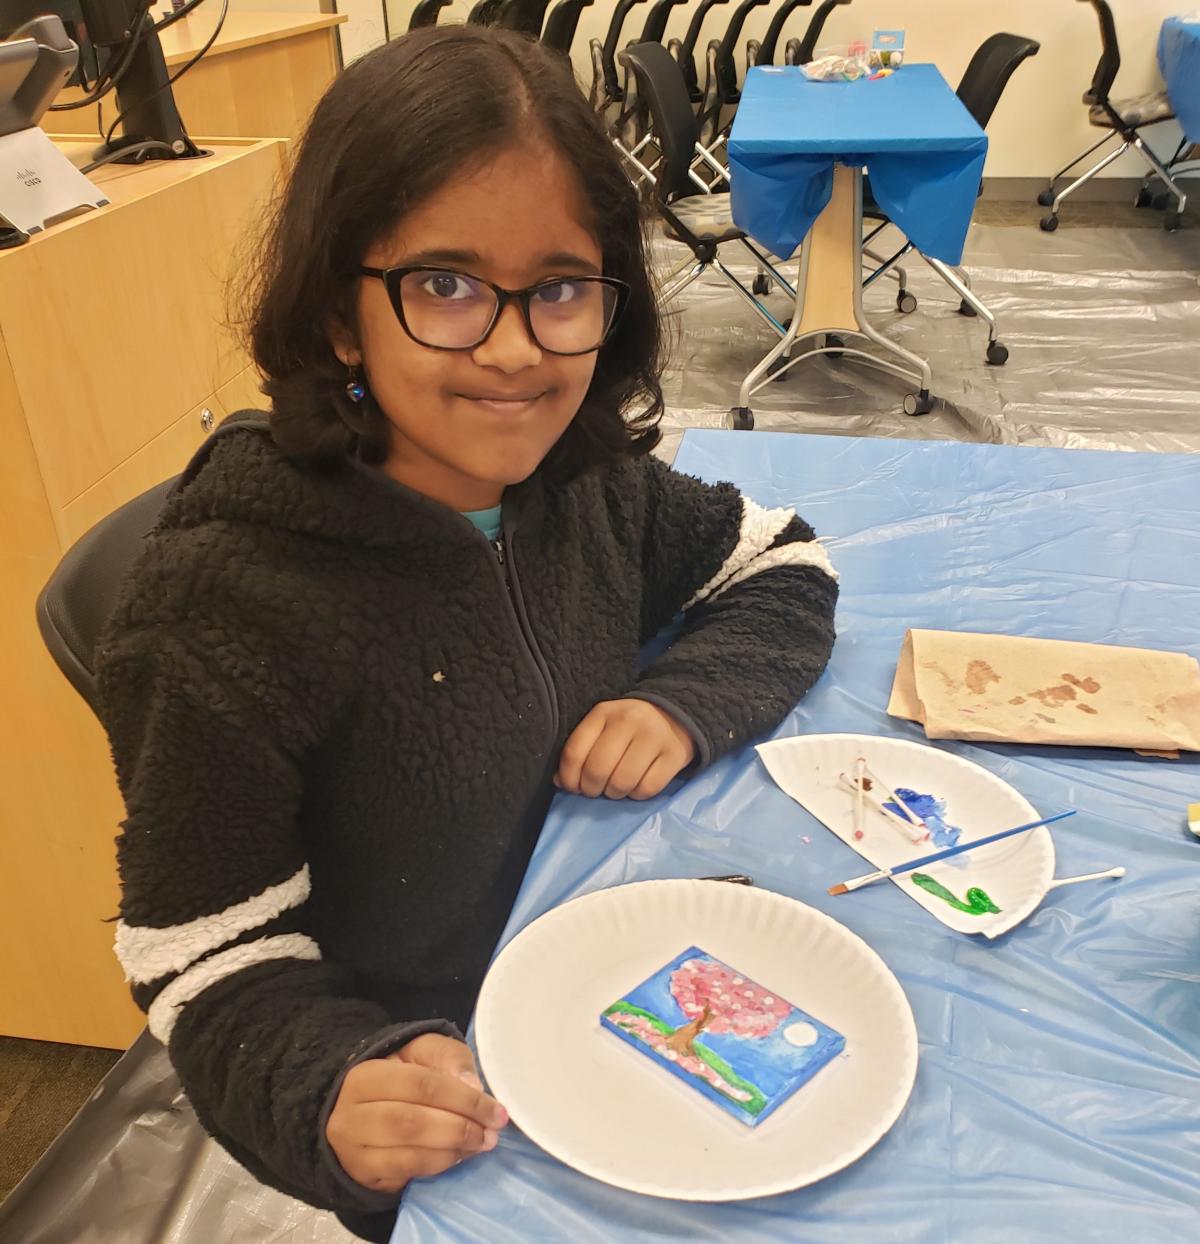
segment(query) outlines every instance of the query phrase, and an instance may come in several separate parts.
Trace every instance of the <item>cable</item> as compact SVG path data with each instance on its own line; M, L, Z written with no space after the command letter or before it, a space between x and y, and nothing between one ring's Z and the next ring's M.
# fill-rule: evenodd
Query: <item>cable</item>
M142 8L135 16L132 35L123 48L116 67L108 66L103 73L98 72L97 80L83 98L69 103L51 105L49 111L65 111L78 109L98 102L114 89L129 67L142 38L153 0L144 0Z
M110 152L79 169L82 174L86 175L101 166L117 160L127 160L131 157L150 150L161 149L174 155L174 150L170 144L160 140L147 140Z
M198 5L202 4L205 0L189 0L181 8L172 12L158 22L153 29L157 31L162 31L181 19L189 15Z
M183 65L161 85L144 98L128 106L118 114L105 136L105 142L110 144L118 126L128 112L135 108L143 106L165 90L169 89L204 57L215 42L222 29L228 13L229 0L222 0L222 8L214 29L207 41L190 60Z

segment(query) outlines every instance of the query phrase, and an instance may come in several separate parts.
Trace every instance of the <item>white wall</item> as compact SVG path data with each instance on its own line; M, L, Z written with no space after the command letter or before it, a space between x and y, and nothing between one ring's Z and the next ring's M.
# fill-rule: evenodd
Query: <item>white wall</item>
M346 15L349 20L338 27L338 36L341 44L344 63L348 63L385 41L384 0L229 0L230 12L260 12L301 13L338 12ZM218 6L215 0L209 0L197 16L201 17L206 9L215 11ZM406 28L406 21L400 29Z
M1042 44L1040 53L1018 69L989 127L990 149L986 173L995 177L1046 177L1099 138L1101 132L1089 126L1080 97L1090 82L1100 48L1098 24L1091 6L1075 0L890 0L857 0L834 11L826 26L822 41L841 43L868 36L875 27L905 26L909 60L934 61L951 84L956 84L976 47L989 35L1001 29L1035 38ZM1116 87L1117 96L1131 96L1162 88L1155 52L1162 19L1190 7L1185 0L1111 0L1121 44L1122 68ZM599 0L583 12L573 50L577 71L585 84L591 81L586 42L592 37L603 39L613 8L612 0ZM1149 141L1161 154L1170 155L1179 139L1178 126L1170 122L1148 132ZM386 0L393 37L405 31L415 0ZM711 10L701 40L720 37L738 0ZM750 14L740 42L764 34L775 5L770 2ZM682 37L696 3L692 0L675 8L666 35ZM1137 155L1128 155L1105 171L1107 176L1140 176L1145 169ZM623 31L622 44L637 37L652 0L633 9ZM813 9L800 9L790 18L781 42L802 34ZM440 15L443 22L464 20L472 0L455 0Z

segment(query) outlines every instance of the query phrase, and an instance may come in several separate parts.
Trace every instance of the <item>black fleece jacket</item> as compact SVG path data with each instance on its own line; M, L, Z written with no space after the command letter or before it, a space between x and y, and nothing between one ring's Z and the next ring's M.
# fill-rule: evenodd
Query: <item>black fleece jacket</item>
M127 811L117 848L123 889L116 952L204 1127L258 1178L303 1200L350 1215L387 1213L400 1199L361 1188L344 1173L324 1139L324 1123L348 1067L394 1050L419 1033L464 1026L548 808L558 752L576 724L598 701L636 695L665 708L692 733L701 765L773 728L820 675L832 647L836 579L810 528L790 511L761 509L729 485L707 486L646 456L554 486L537 475L504 495L502 545L497 549L463 517L362 466L321 475L287 460L274 446L266 418L251 413L226 422L194 458L131 572L97 651L102 710ZM683 629L665 654L638 673L639 647L685 609Z

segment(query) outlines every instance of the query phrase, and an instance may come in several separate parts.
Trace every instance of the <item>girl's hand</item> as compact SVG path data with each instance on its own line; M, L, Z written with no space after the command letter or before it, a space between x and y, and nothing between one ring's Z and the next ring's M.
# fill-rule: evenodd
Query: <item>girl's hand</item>
M580 722L563 748L555 783L561 790L593 797L647 799L661 792L694 758L695 746L688 732L663 710L645 700L623 699L598 703Z
M390 1194L402 1190L411 1179L437 1175L465 1159L493 1149L509 1117L502 1106L483 1092L471 1051L464 1042L437 1034L427 1034L414 1039L393 1055L360 1063L348 1071L325 1129L327 1138L345 1172L361 1186Z

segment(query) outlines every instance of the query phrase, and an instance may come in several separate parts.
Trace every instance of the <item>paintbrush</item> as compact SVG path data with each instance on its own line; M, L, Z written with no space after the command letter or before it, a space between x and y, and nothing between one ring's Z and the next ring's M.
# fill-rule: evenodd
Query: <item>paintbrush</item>
M1030 830L1059 821L1076 814L1072 810L1003 831L986 837L953 847L892 867L854 878L829 888L827 892L831 895L840 895L879 881L920 868Z

